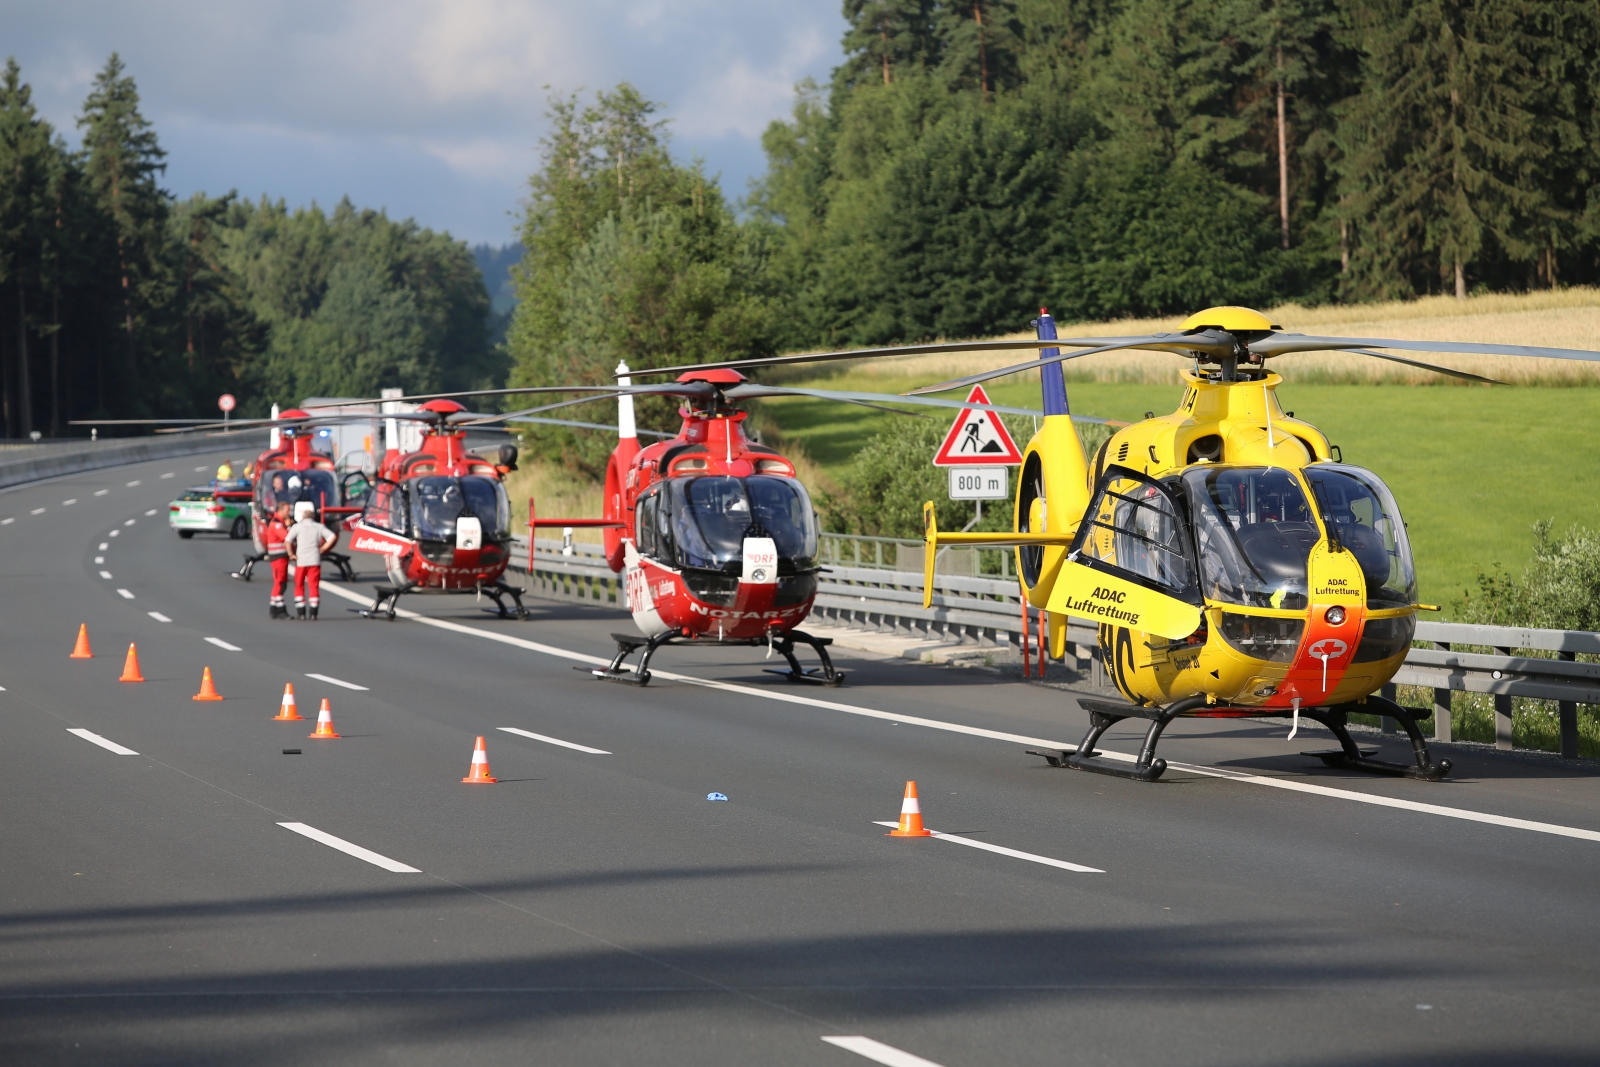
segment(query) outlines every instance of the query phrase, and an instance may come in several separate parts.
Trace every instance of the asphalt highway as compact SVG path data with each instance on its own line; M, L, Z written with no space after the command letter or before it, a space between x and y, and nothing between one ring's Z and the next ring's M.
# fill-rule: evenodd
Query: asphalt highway
M631 623L616 611L531 598L531 621L500 621L470 596L403 601L419 618L371 622L354 614L371 585L326 586L320 622L269 622L267 579L230 580L248 543L172 534L164 510L206 456L81 475L0 493L0 1062L8 1064L942 1064L1588 1064L1600 1059L1600 775L1554 762L1451 750L1457 769L1438 785L1334 772L1297 753L1333 740L1273 723L1179 722L1160 752L1185 764L1154 785L1053 768L1023 750L1041 741L1072 745L1087 724L1071 693L988 672L924 666L839 650L845 688L799 687L764 672L759 650L664 650L648 689L604 683L583 673ZM927 825L949 837L886 838L907 780L917 781ZM462 784L480 734L498 785ZM285 683L294 683L303 722L273 722ZM136 642L145 683L118 682L129 642ZM341 739L308 738L324 697ZM88 623L94 659L68 659L80 623ZM223 702L191 701L209 665ZM1103 748L1135 752L1131 730L1111 733Z

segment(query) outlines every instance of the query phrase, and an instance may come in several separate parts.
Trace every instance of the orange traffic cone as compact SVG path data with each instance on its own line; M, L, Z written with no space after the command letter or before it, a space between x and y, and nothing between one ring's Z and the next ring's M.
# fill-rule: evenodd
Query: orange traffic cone
M286 683L279 714L274 717L273 721L303 721L303 717L298 713L296 699L292 683Z
M123 672L118 681L125 682L145 682L141 673L135 644L130 643Z
M81 659L94 658L90 645L86 624L80 624L80 628L74 648L68 658Z
M334 729L329 702L327 698L322 698L315 730L309 737L313 739L319 739L323 738L334 739L341 737Z
M498 781L492 776L486 752L486 744L484 736L478 736L472 756L468 777L462 779L462 783L477 783L492 784Z
M204 669L200 692L191 699L197 701L220 701L225 698L216 690L210 670L208 665Z
M886 836L913 837L933 836L931 832L923 827L917 790L916 781L907 781L899 824L895 830L889 832Z

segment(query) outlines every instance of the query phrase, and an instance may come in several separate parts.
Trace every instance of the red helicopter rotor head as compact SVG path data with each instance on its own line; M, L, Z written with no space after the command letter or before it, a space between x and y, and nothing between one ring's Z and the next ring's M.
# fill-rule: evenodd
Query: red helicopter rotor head
M466 407L455 401L447 399L435 399L420 405L419 410L444 415L454 414L467 411Z
M700 381L725 385L733 385L746 381L745 376L739 372L730 368L691 371L679 376L676 380L681 383Z
M281 411L278 416L279 419L296 419L294 418L308 419L312 417L309 412L298 409L290 409L285 411Z

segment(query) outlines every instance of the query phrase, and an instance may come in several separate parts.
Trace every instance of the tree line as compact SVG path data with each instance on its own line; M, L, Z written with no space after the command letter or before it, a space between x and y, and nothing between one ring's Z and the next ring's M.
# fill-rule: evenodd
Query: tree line
M64 435L71 420L207 416L223 391L238 395L240 415L265 415L273 402L290 405L309 395L368 395L384 385L414 390L483 388L504 378L504 356L488 343L489 298L469 249L448 236L342 201L332 211L199 193L180 202L160 186L166 158L153 127L141 112L136 83L115 53L97 75L77 119L82 144L75 147L38 114L17 62L9 60L0 89L0 408L5 436Z

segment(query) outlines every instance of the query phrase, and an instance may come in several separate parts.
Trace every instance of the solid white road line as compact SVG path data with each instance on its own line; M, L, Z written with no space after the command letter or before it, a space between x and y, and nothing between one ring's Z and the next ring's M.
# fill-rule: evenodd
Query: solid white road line
M319 673L307 673L307 677L355 691L370 691L369 688ZM363 604L368 598L362 598Z
M103 490L96 491L93 495L97 497L106 495L110 490L101 489Z
M1306 781L1236 772L1169 761L1169 768L1205 776L1432 815L1585 840L1600 842L1600 831L1522 819L1314 784ZM854 715L1012 743L1076 752L1075 744L913 716L896 714L779 691L771 691L652 669L653 676L752 697L821 708ZM575 652L400 610L398 616L440 629L456 632L577 662L605 667L611 660ZM371 599L330 584L322 587L330 593L366 605ZM1137 755L1100 749L1102 759L1136 764Z
M241 651L240 646L237 646L218 638L208 636L203 640L225 650L232 651Z
M131 600L135 598L135 594L124 588L119 588L116 590L122 598Z
M152 618L159 622L168 623L172 622L172 619L159 612L155 611L151 611L146 613Z
M138 755L139 753L109 740L86 729L80 728L74 728L66 731L118 755Z
M582 745L513 727L500 727L501 731L590 754L614 754L608 751Z
M126 487L136 487L141 484L140 480L133 480L126 483Z
M934 1062L863 1036L824 1036L820 1040L888 1067L942 1067Z
M113 578L112 574L104 570L100 570L99 574L102 579L109 580Z
M77 502L76 498L73 498L62 501L62 506L71 506L76 504Z
M934 838L948 841L1012 857L1081 873L1107 873L1103 870L1052 858L1003 847L953 834L929 830ZM875 821L874 824L894 828L900 824L893 821Z
M282 822L277 825L394 873L423 873L418 869L401 863L299 822Z

